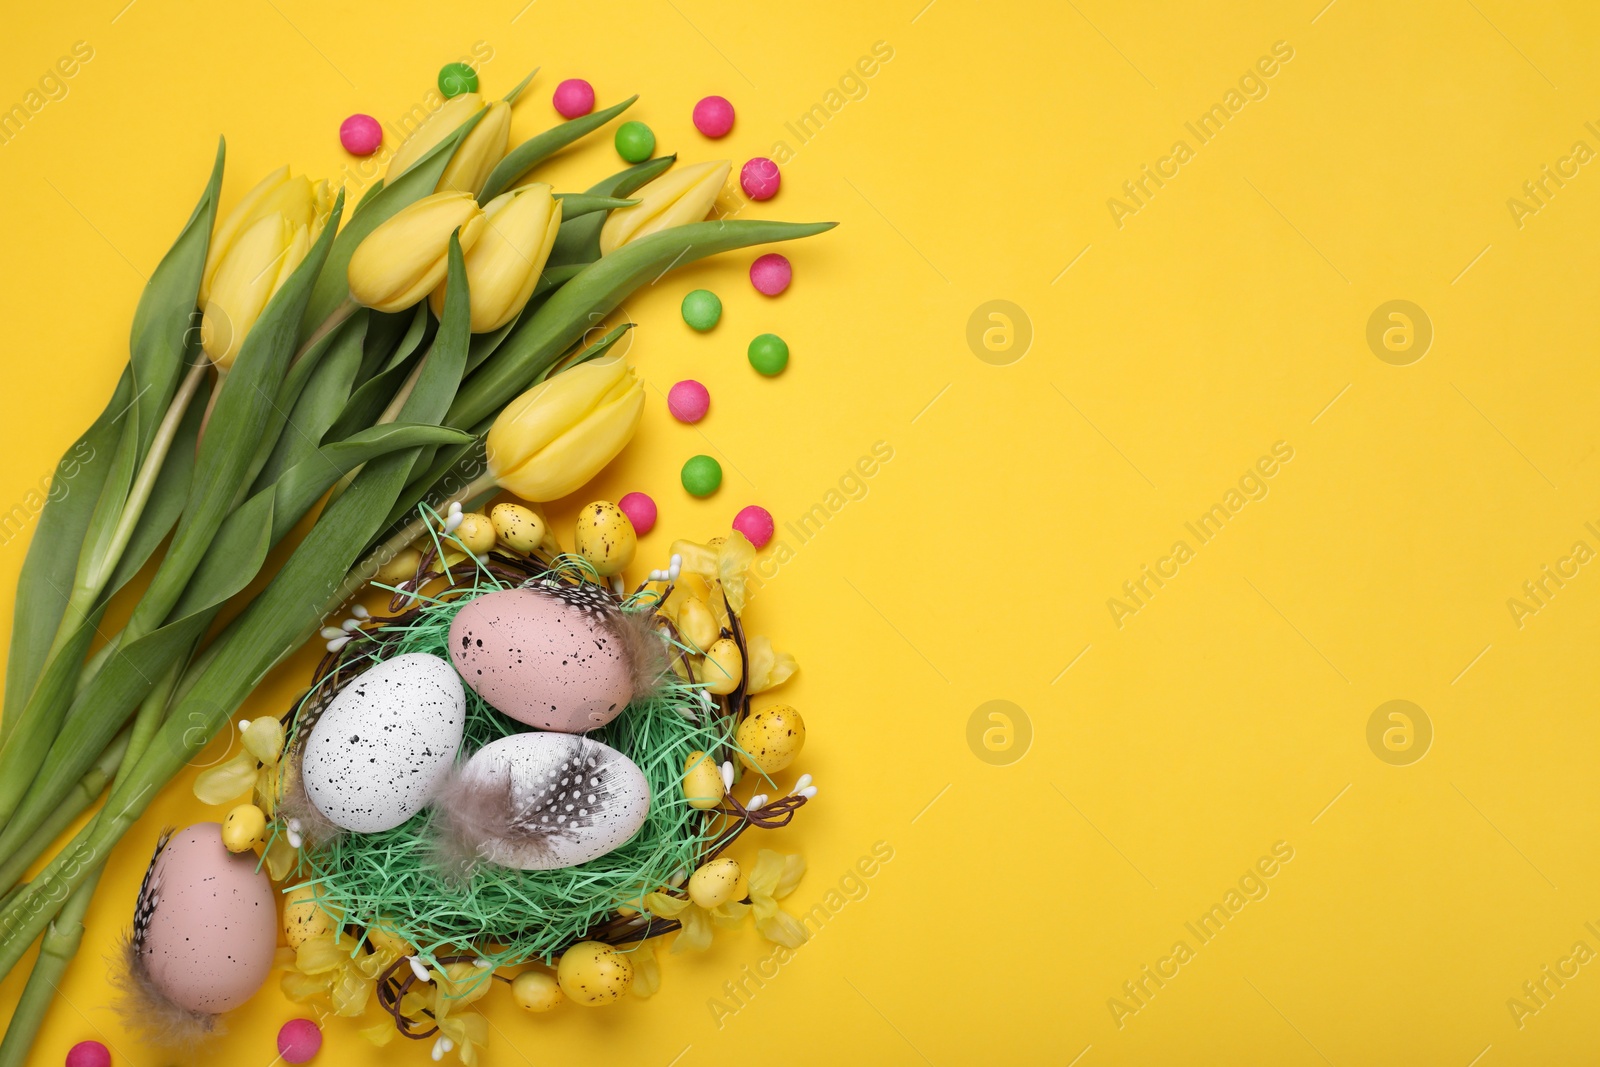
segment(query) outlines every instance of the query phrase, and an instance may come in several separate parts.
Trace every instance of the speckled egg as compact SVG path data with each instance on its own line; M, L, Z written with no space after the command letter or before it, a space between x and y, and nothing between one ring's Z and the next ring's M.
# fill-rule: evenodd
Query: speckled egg
M650 790L642 771L626 755L596 740L571 734L531 732L508 736L487 744L469 759L446 801L446 816L467 815L457 824L472 827L468 834L481 857L503 866L527 870L554 870L575 866L611 852L631 839L643 824L649 811Z
M591 731L611 721L632 699L634 682L628 654L596 606L590 608L575 596L584 590L569 588L562 596L532 588L516 588L491 593L471 601L455 615L448 638L451 657L463 680L495 708L513 719L542 729L573 733Z
M736 732L739 759L747 766L768 775L781 771L792 763L804 746L806 735L804 722L797 710L787 705L773 705L751 715L740 724Z
M260 988L271 970L276 945L277 915L271 882L265 870L258 871L256 855L230 853L222 843L219 823L203 823L175 833L153 860L141 892L135 922L134 946L140 967L151 984L171 1002L188 1011L215 1014L240 1006Z
M445 659L425 653L409 653L383 661L347 684L318 719L304 748L301 776L309 799L333 824L353 832L372 833L396 828L424 808L444 785L462 740L465 720L465 694L460 678Z

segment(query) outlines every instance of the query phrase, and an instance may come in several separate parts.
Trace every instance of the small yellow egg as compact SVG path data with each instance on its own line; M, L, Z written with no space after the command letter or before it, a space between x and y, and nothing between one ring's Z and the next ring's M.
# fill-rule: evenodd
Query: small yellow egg
M453 534L469 552L476 556L480 557L488 553L496 544L496 531L489 517L477 512L463 514L461 522Z
M782 770L791 764L804 746L806 733L804 722L794 707L779 704L770 706L751 715L740 724L736 732L740 760L751 768L770 775Z
M696 870L689 880L688 887L689 896L694 903L705 909L712 909L734 899L741 872L740 865L733 858L721 857L707 863Z
M679 609L677 620L678 629L688 645L697 652L705 652L718 640L719 630L715 619L710 609L704 601L697 597L688 597Z
M331 934L341 925L337 917L316 902L317 889L308 883L292 888L286 895L283 911L283 927L287 944L292 948L298 948L307 939Z
M550 1011L559 1005L565 998L560 985L555 977L543 971L531 970L518 975L511 983L511 992L515 1003L525 1011L540 1013Z
M543 519L531 509L521 505L507 502L496 505L490 512L490 520L500 541L515 551L529 555L537 549L545 535L545 524Z
M683 784L683 790L690 807L701 810L709 810L719 806L725 794L724 782L717 764L705 752L697 751L690 754L686 762Z
M611 946L600 942L586 941L573 946L562 955L557 968L557 978L562 992L575 1003L587 1007L595 1007L614 1003L627 993L632 983L633 969L631 961Z
M266 818L261 808L254 804L242 804L230 810L224 820L221 832L222 841L229 852L243 853L265 843L266 837Z
M731 694L738 688L743 676L742 658L737 644L731 639L724 638L716 641L707 649L701 671L702 679L711 694L722 695Z
M375 925L368 928L367 933L367 939L374 949L397 956L413 955L416 951L414 947L391 930Z
M617 504L607 501L599 501L586 505L580 512L576 523L575 542L576 552L593 564L599 576L606 577L618 574L633 560L637 546L637 537L632 523Z
M397 585L416 576L418 566L421 560L421 554L417 549L408 547L400 550L377 570L376 579L388 585Z
M438 995L450 1000L449 1010L453 1012L457 1008L473 1003L488 993L493 984L492 970L485 968L480 968L470 961L457 961L436 969L434 975Z

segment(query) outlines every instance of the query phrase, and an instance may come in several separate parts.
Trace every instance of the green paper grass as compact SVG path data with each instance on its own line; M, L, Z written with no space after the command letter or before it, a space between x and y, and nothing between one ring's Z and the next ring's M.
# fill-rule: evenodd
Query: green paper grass
M348 833L302 853L302 870L308 865L322 906L341 909L347 921L363 927L378 925L412 943L424 957L472 951L500 967L540 958L547 962L602 921L614 917L617 907L688 873L715 833L715 818L688 805L681 787L683 769L692 751L715 752L731 744L729 726L705 705L699 688L673 677L651 699L635 703L593 736L629 756L642 770L652 793L646 824L629 843L588 863L555 871L520 871L485 863L476 864L469 880L441 870L432 860L431 807L394 830L373 834ZM409 653L429 653L448 659L448 630L456 612L477 595L513 586L479 569L472 594L429 604L405 626L369 630L382 640L381 655L369 654L371 660ZM491 741L532 728L500 714L468 686L465 737L459 761ZM639 602L646 611L654 607L653 597Z

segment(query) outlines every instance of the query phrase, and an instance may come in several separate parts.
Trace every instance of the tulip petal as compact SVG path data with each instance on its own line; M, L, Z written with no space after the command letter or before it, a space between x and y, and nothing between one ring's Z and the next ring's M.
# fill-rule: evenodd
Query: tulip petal
M509 142L511 111L509 103L497 100L488 105L488 111L460 145L437 185L436 191L465 191L476 197L483 187L494 168L505 155Z
M620 453L632 437L642 416L645 396L642 388L636 381L633 389L599 409L577 426L563 434L521 466L497 479L501 485L527 500L546 501L558 499L580 488Z
M212 238L203 272L199 301L203 304L208 297L212 278L219 264L231 247L238 234L260 218L259 206L277 187L288 181L290 173L289 165L284 165L266 176L241 200L218 228Z
M648 183L631 195L641 202L633 206L611 212L600 232L600 249L603 255L645 234L672 226L703 219L732 168L728 161L710 161L676 168ZM664 216L674 220L655 225Z
M480 94L474 92L460 94L447 100L439 109L424 119L399 148L391 159L385 172L386 182L391 183L424 156L427 152L456 131L460 125L472 118L484 106Z
M594 411L606 394L629 373L626 361L618 357L589 362L548 379L525 392L506 406L491 428L486 440L486 454L492 471L497 473L522 466L534 455Z

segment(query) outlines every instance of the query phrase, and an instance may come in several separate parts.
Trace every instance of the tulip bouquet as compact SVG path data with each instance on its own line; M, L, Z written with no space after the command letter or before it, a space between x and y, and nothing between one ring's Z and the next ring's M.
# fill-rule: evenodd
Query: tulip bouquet
M585 345L586 335L631 293L677 266L723 251L817 234L833 225L707 219L728 164L675 167L671 156L631 166L575 194L529 179L551 154L601 127L634 101L565 122L511 148L510 115L527 79L497 102L469 92L453 97L396 152L385 176L352 205L325 184L277 170L221 217L222 147L194 211L144 289L132 325L128 362L103 413L66 452L20 576L0 727L0 974L42 938L39 957L0 1049L0 1067L23 1060L60 974L77 949L87 908L106 856L167 782L209 742L261 680L422 531L419 504L438 514L488 498L502 483L531 501L554 499L582 485L626 444L641 416L642 390L619 358L600 359L626 325ZM142 569L151 577L121 629L90 654L113 597ZM314 511L317 517L270 581L242 603L274 547ZM59 836L105 793L105 801L80 832L57 848ZM55 847L29 883L23 875Z

